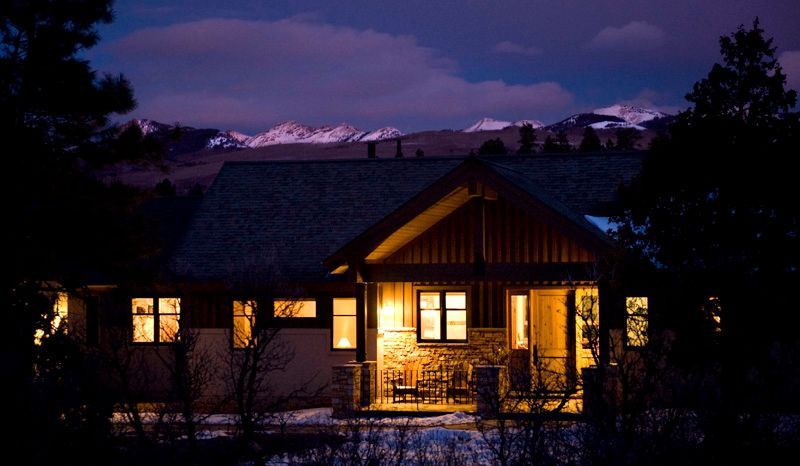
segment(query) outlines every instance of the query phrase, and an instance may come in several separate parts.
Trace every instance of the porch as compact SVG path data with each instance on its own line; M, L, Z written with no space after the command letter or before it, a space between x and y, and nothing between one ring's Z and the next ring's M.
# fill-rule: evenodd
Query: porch
M578 385L567 391L545 391L542 385L524 384L515 386L514 379L519 381L519 377L509 376L509 368L505 366L477 366L473 369L377 370L375 361L334 367L334 415L340 417L379 413L417 415L421 414L474 413L486 418L491 418L501 414L543 415L548 416L575 415L582 413L583 393Z

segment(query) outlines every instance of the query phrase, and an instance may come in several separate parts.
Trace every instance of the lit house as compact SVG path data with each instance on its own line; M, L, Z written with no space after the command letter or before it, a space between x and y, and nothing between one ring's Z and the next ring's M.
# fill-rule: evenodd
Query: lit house
M246 343L254 319L281 329L281 337L294 348L294 358L276 383L287 386L313 377L320 384L330 383L331 367L351 361L376 361L378 372L407 369L422 370L502 362L528 368L535 362L571 381L593 361L587 325L598 325L600 336L629 324L647 327L646 304L637 306L626 319L625 300L598 277L596 264L612 247L608 236L586 216L606 217L613 211L616 188L640 169L641 153L606 153L520 156L374 159L328 161L226 162L194 214L169 261L169 272L158 285L140 290L127 290L122 302L128 317L116 320L128 328L129 341L146 349L171 344L179 325L193 326L212 346L234 349ZM587 301L595 314L589 324L576 311ZM607 338L600 338L599 357L607 353ZM383 378L384 391L402 390Z

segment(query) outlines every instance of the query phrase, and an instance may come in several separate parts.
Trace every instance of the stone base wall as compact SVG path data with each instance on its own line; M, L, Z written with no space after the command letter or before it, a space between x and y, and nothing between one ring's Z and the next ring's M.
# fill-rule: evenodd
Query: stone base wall
M418 343L416 329L412 328L383 329L383 369L394 370L403 370L407 364L417 364L420 370L445 368L460 364L468 364L472 366L496 364L506 347L506 329L498 328L476 328L468 329L468 343Z
M331 400L332 404L333 417L340 418L352 416L354 412L359 410L361 403L362 375L361 374L362 368L361 364L356 363L354 364L339 365L332 368Z

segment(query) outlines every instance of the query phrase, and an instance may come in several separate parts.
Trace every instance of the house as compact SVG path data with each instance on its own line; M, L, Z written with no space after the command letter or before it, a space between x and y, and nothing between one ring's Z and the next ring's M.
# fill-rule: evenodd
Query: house
M305 380L323 387L331 382L331 368L353 361L371 362L372 383L386 400L399 385L386 374L409 370L432 371L504 361L526 372L537 363L564 381L576 381L581 369L608 354L607 338L599 338L599 353L592 351L590 337L635 323L646 330L646 302L626 314L625 300L597 275L595 266L613 247L607 235L590 220L614 213L616 187L639 171L642 153L619 153L363 159L325 161L226 162L193 216L168 262L167 272L154 284L123 287L106 298L114 327L125 329L130 345L150 353L173 342L179 325L192 326L213 354L236 349L250 336L253 319L264 319L292 349L293 359L273 382L287 390ZM588 301L593 314L591 323L575 310Z

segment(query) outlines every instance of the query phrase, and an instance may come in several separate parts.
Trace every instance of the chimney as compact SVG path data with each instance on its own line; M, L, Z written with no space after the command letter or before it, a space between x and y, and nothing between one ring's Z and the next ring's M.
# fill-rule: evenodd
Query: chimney
M399 158L403 157L402 149L401 144L401 140L398 138L396 141L396 152L395 157Z
M368 154L368 158L376 158L376 143L374 142L368 142L367 144Z

